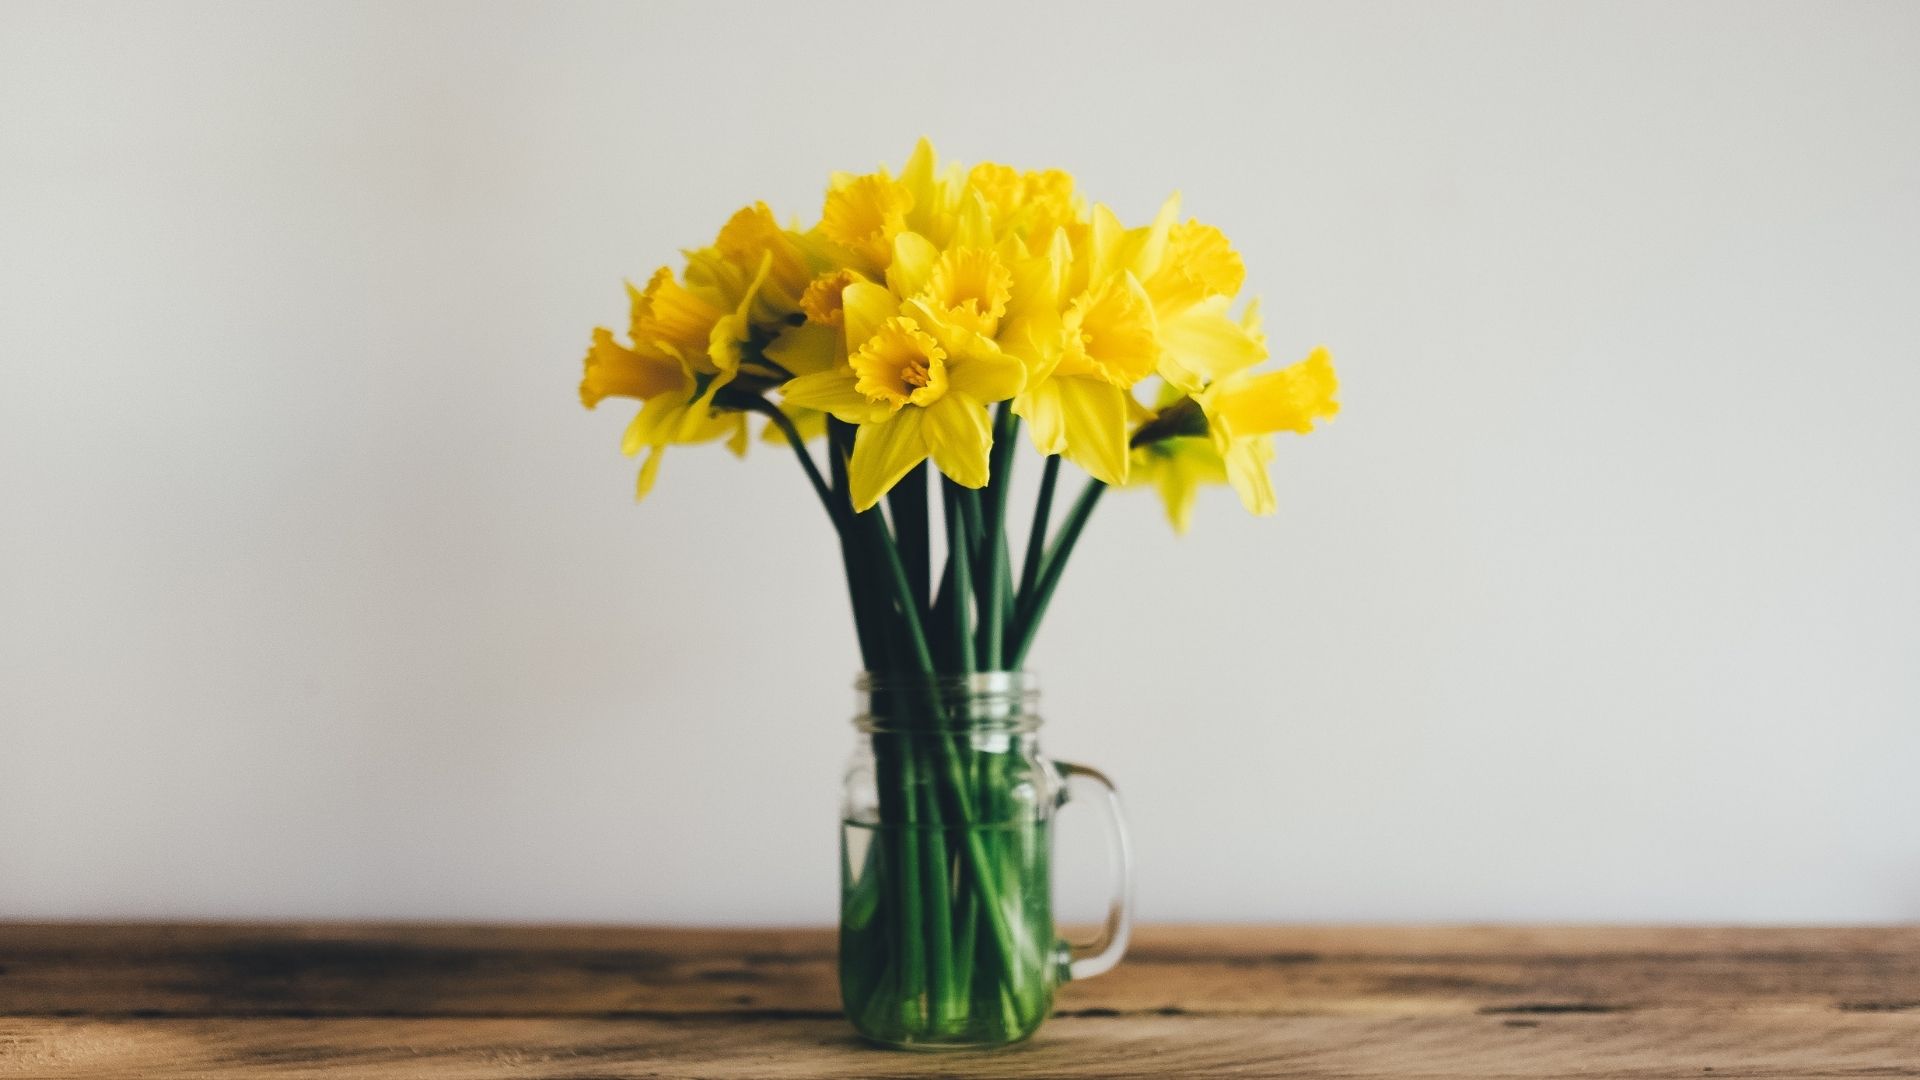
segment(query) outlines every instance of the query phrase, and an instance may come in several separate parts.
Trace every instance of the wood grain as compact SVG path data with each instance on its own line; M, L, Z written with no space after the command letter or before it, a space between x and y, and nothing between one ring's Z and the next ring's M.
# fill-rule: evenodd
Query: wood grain
M1062 989L1056 1015L1030 1044L990 1054L914 1055L865 1048L838 1017L831 931L360 926L128 926L0 925L0 1075L63 1077L413 1076L462 1077L1312 1076L1317 1077L1920 1077L1920 928L1718 930L1714 929L1158 927L1140 930L1131 956L1112 974Z

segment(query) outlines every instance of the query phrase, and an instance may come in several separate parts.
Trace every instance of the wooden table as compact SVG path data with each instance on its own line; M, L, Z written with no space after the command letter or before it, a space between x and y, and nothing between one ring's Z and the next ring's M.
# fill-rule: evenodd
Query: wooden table
M1063 989L1056 1014L1031 1043L995 1053L920 1055L866 1048L837 1015L831 932L388 926L121 926L0 924L0 1077L604 1077L1233 1076L1487 1078L1508 1077L1920 1077L1920 928L1823 930L1165 927L1140 930L1133 953L1113 974Z

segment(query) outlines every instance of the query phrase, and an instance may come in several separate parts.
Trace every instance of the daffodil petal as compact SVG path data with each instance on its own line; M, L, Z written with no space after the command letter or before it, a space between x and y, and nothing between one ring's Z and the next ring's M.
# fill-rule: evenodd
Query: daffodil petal
M917 140L914 149L902 170L900 181L918 201L927 194L932 183L937 159L934 149L929 139L923 136Z
M1224 456L1227 479L1249 511L1258 516L1272 515L1277 510L1277 501L1265 463L1274 455L1269 437L1261 436L1235 441Z
M684 397L677 394L667 394L648 399L623 434L622 452L630 457L644 447L660 445L671 440L668 432L677 429L689 406Z
M1066 434L1065 417L1059 393L1059 379L1049 379L1029 385L1028 389L1014 399L1013 410L1026 421L1034 446L1041 454L1050 456L1063 453L1066 448Z
M952 242L953 246L987 248L993 245L992 232L993 228L991 214L988 205L976 190L964 196Z
M831 370L802 375L787 382L780 388L784 404L827 412L848 423L862 423L874 417L876 408L875 403L855 389L856 377L849 369L837 368Z
M1047 312L1005 323L999 336L999 344L1004 351L1018 359L1026 369L1028 383L1036 382L1049 376L1061 360L1063 353L1061 346L1062 325L1058 312Z
M742 344L751 336L750 313L755 299L767 279L771 267L772 251L762 252L756 272L733 313L716 321L709 334L708 358L717 370L724 373L736 372L742 357Z
M730 377L737 372L743 357L742 345L751 329L745 317L729 315L717 321L711 329L706 359L711 369Z
M937 157L930 142L923 137L918 142L901 175L900 182L912 196L912 205L905 218L908 227L939 244L945 242L951 232L957 185L949 169L949 176L939 176Z
M1185 534L1190 527L1192 511L1200 486L1226 483L1225 464L1206 438L1184 437L1161 445L1169 454L1156 481L1172 526L1178 534ZM1136 468L1141 458L1136 454L1135 462Z
M1026 368L1019 360L997 350L990 352L969 352L950 361L947 369L950 390L965 393L982 402L997 402L1012 398L1020 392L1026 381Z
M860 280L849 285L842 292L842 307L848 352L855 351L878 331L879 327L898 312L899 302L885 286Z
M656 446L650 449L637 475L635 501L640 502L645 498L652 488L656 479L663 453L662 448Z
M1277 433L1283 431L1305 434L1312 431L1316 420L1336 415L1340 407L1334 399L1339 385L1327 349L1317 347L1306 359L1281 370L1256 376L1220 394L1218 412L1233 436Z
M1134 448L1131 454L1129 488L1151 485L1158 491L1175 533L1184 534L1190 524L1191 510L1199 486L1193 470L1188 465L1173 439Z
M861 425L856 436L854 449L848 464L850 493L855 511L864 512L870 508L908 472L928 457L928 449L922 428L924 409L911 407L902 409L886 421Z
M1089 256L1089 283L1099 283L1120 270L1121 249L1125 240L1125 228L1112 210L1103 204L1097 204L1092 211Z
M897 296L912 298L923 290L939 253L931 242L916 232L903 232L894 238L892 260L886 272L888 288Z
M1259 363L1267 357L1267 350L1259 338L1225 314L1229 302L1226 297L1214 297L1158 324L1159 340L1164 351L1162 369L1171 361L1176 367L1162 372L1168 379L1190 390L1198 389L1177 376L1197 374L1208 381L1218 380Z
M1075 377L1056 379L1066 437L1066 456L1097 479L1112 485L1121 485L1127 481L1129 460L1127 424L1127 392L1100 379Z
M1181 195L1176 190L1163 204L1150 228L1144 231L1138 250L1134 253L1130 268L1134 274L1143 280L1148 280L1160 266L1166 256L1170 231L1177 221L1181 203Z
M608 329L596 328L586 359L580 393L582 403L591 409L607 396L622 396L645 400L683 388L687 380L679 364L670 358L643 355L618 344Z
M811 322L799 326L789 327L764 349L766 357L793 375L800 376L828 370L837 362L841 333L838 327Z
M926 445L935 464L943 474L964 487L983 488L989 480L989 451L992 439L990 422L985 406L964 394L950 392L925 410L924 435Z

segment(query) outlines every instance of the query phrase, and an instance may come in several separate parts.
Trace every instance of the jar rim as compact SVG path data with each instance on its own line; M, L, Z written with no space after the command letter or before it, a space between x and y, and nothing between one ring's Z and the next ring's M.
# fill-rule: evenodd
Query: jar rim
M934 674L863 672L854 684L861 697L860 710L853 723L867 733L906 733L936 731L1033 731L1041 722L1034 706L1038 697L1038 685L1029 672L987 671L983 672Z

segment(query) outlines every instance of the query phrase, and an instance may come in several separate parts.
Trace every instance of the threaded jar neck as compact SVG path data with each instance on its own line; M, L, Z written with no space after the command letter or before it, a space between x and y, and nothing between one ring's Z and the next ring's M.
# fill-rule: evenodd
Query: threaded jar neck
M1030 672L989 671L964 674L939 674L929 677L914 673L863 673L856 679L857 703L856 728L867 733L892 733L938 731L1032 731L1039 726L1037 681Z

